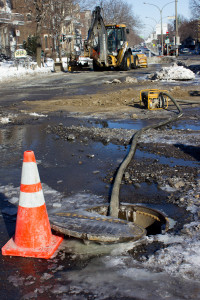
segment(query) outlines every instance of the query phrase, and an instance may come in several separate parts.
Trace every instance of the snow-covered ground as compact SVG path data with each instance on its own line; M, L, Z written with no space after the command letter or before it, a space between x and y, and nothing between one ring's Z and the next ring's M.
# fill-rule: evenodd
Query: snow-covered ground
M73 254L74 257L94 257L84 269L79 270L60 271L60 278L62 278L60 284L50 289L52 293L62 294L64 292L69 292L65 282L70 277L70 288L75 290L75 294L82 291L88 293L96 291L96 295L95 299L105 299L116 297L116 292L125 298L132 297L132 291L137 299L155 299L155 295L160 299L171 299L175 300L186 299L200 299L200 290L199 286L200 270L200 259L199 222L195 221L185 225L182 231L183 235L177 235L174 233L167 233L160 235L146 237L143 241L147 246L155 242L159 242L163 244L163 248L147 257L144 255L139 261L133 258L129 253L138 243L134 242L110 245L103 245L91 244L85 245L80 241L72 239L65 240L60 247L64 252ZM43 184L43 188L49 215L58 211L66 211L73 208L76 209L80 207L84 208L91 205L100 205L106 201L101 197L85 193L80 193L66 198L60 193ZM11 185L0 186L0 192L5 195L5 201L13 205L17 205L19 190ZM197 216L199 212L199 201L197 190L190 190L184 201L189 200L187 209L193 212ZM13 216L17 214L17 208L6 207L1 213ZM14 285L20 280L25 281L19 274L15 274L7 279Z
M30 75L34 76L40 73L48 73L54 71L54 62L51 58L47 58L47 60L41 68L37 67L37 64L34 62L28 63L28 67L21 64L18 67L14 61L6 61L0 62L0 82L5 81L10 79L14 79L21 78L25 76ZM172 66L168 67L164 67L158 72L153 73L148 76L148 79L153 80L165 80L169 81L178 80L191 80L195 79L195 73L193 72L189 69L183 66L178 66L175 62ZM62 60L64 69L66 69L67 63L65 60ZM118 82L112 82L115 83L121 83L120 81ZM160 58L156 59L160 60ZM155 64L155 60L154 58L154 62Z
M4 61L0 62L0 82L4 82L3 81L22 78L28 75L30 75L34 76L38 74L45 73L49 73L53 71L54 71L54 61L51 59L47 59L47 60L41 68L39 68L35 62L31 62L24 66L21 64L17 66L17 64L13 61Z

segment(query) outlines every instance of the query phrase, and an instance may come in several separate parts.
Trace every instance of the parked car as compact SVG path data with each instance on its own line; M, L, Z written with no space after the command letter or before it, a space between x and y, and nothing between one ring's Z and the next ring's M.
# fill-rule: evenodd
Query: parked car
M189 53L191 51L187 48L184 48L180 50L180 53Z
M133 55L138 54L143 54L142 50L140 49L132 49L132 53Z
M169 50L169 55L171 56L175 56L176 54L176 49L173 48Z
M194 52L195 55L200 55L200 49L195 49Z
M6 55L2 53L0 53L0 61L7 60L8 60L10 59L11 58Z

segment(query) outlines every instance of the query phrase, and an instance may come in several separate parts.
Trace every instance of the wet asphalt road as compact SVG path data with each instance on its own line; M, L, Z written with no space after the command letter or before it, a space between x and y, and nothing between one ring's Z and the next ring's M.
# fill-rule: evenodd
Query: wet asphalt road
M123 82L127 76L135 77L142 81L150 74L161 69L162 65L158 64L149 64L148 68L142 68L125 72L110 71L98 72L89 71L68 73L69 72L62 72L40 75L33 77L19 78L15 81L0 82L0 107L18 103L19 101L30 100L40 100L51 99L55 97L60 97L77 95L92 94L99 92L102 93L102 83L105 81L111 81L116 78L121 80ZM199 56L181 55L177 58L185 63L189 59L191 63L195 63L199 60ZM103 84L103 91L107 92L108 91L113 90L113 86ZM162 66L169 66L168 62ZM179 85L184 85L184 82L180 82ZM118 88L115 84L115 90ZM123 87L127 89L127 86Z
M52 121L45 121L45 124L36 125L37 121L33 125L21 126L3 126L0 131L1 139L1 169L0 173L1 185L7 187L13 194L13 188L19 190L22 162L23 151L30 149L34 150L37 161L41 161L39 168L40 175L42 183L67 195L85 190L107 197L108 195L108 188L105 183L102 183L102 178L106 175L105 168L109 168L110 161L113 151L113 147L106 149L106 156L101 147L88 145L88 146L79 145L77 146L72 143L66 150L66 143L60 142L46 136L44 129L50 123L52 126ZM109 72L97 73L91 72L80 73L55 73L8 82L0 84L0 105L2 113L7 106L15 105L21 101L30 100L50 99L57 96L68 96L82 94L94 93L102 90L102 81L117 78L124 79L128 73ZM51 299L55 294L48 291L59 283L59 279L51 278L51 280L41 279L42 274L49 274L50 277L58 272L59 266L65 265L66 270L82 269L89 259L87 258L82 261L78 259L72 259L69 253L67 260L63 262L60 255L55 259L49 261L43 260L37 260L30 258L4 257L0 253L0 299L32 299ZM15 230L16 212L0 215L1 241L0 248L13 236ZM0 193L0 205L1 211L7 209L11 210L16 207L7 202L5 193ZM113 161L123 157L126 150L122 149L119 156L119 147L115 147L116 149ZM136 77L150 72L151 68L147 70L138 70L133 73ZM95 153L95 160L88 158L86 155ZM65 172L66 168L75 171L76 174ZM84 169L88 161L90 162L86 173ZM104 90L111 88L107 85L104 85ZM62 121L66 121L55 119L56 124ZM68 156L67 163L65 155L66 151ZM58 160L58 153L62 154ZM71 167L76 164L76 169ZM39 293L35 290L42 289ZM76 184L73 183L76 176ZM97 172L95 175L91 172ZM80 299L78 295L76 299Z
M57 191L64 196L69 196L77 193L86 192L102 196L107 200L110 186L103 180L107 172L116 168L128 150L124 146L104 145L97 143L67 143L45 133L45 127L61 122L66 123L65 115L61 120L57 115L55 119L35 120L30 124L23 126L14 126L10 124L2 126L0 131L1 145L0 179L2 188L0 194L0 205L1 211L8 207L9 214L0 213L1 242L0 247L2 247L14 233L16 213L11 214L11 209L16 207L6 200L17 196L21 171L23 151L30 149L34 150L39 169L41 180L45 185L45 190L50 194L50 189ZM87 277L87 272L94 277L97 272L106 277L105 271L99 265L98 257L102 256L103 251L107 254L110 250L99 250L98 254L94 254L91 249L87 249L88 254L76 257L67 247L67 251L62 249L56 258L47 261L39 259L11 257L3 257L0 253L0 299L69 299L98 299L99 295L95 290L80 287ZM129 72L110 72L96 73L92 72L72 74L64 73L51 74L35 78L31 78L1 85L0 98L1 111L8 105L15 104L20 101L29 100L50 99L55 96L74 95L98 92L102 90L102 81L118 78L123 80ZM155 186L146 184L142 186L146 194L153 199L158 208L161 199L165 200L168 195L160 190L159 194ZM121 287L119 294L116 285L111 285L107 290L107 298L104 293L99 299L140 299L126 296ZM174 297L169 299L178 299L183 287L182 281L165 278L171 292ZM173 205L168 205L165 210L173 215L179 214L180 219L185 217L185 209L178 208L174 209ZM188 292L187 296L192 294L193 290L198 292L198 285L194 282L185 282L183 294ZM155 66L150 66L149 70L141 69L132 71L135 77L146 76L146 73L151 73ZM120 282L121 276L114 277L115 271L104 282ZM151 289L152 279L147 287L146 296L150 299L155 299ZM142 194L139 190L134 190L135 194L134 203ZM133 188L127 191L122 194L130 199ZM138 284L136 279L135 288L139 291L144 282ZM168 288L163 286L160 292L160 300L163 291ZM104 85L104 90L111 90L110 86ZM96 256L97 260L90 264L91 260ZM78 122L71 118L68 122ZM94 159L88 156L94 153ZM126 290L133 288L127 285ZM73 181L76 176L76 183ZM157 283L154 289L158 288ZM53 199L57 203L58 199Z
M0 83L0 106L4 106L21 101L28 100L41 100L50 99L54 97L65 96L70 96L82 94L82 95L87 94L93 93L102 92L102 82L108 80L110 81L116 78L123 81L128 76L140 77L145 77L149 74L155 69L155 65L153 66L150 65L148 69L142 69L132 70L128 72L118 72L114 71L96 72L91 71L68 73L67 71L66 73L62 72L40 75L36 77L29 77L22 79L17 79L17 81L8 82L4 83ZM104 84L103 88L104 92L109 91L114 88Z

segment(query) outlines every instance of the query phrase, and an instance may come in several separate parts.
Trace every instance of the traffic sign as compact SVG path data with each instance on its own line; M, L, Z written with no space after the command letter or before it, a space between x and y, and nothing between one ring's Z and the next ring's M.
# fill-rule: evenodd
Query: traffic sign
M27 57L27 51L24 49L17 49L14 54L15 58L23 58Z

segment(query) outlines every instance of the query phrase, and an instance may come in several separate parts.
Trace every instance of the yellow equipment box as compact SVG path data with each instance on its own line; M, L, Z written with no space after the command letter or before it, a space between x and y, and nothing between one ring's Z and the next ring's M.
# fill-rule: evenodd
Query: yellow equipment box
M163 93L167 93L167 90L151 89L140 90L140 105L142 105L142 102L144 107L150 110L162 109L166 109L168 106L168 98L167 96L162 94Z

